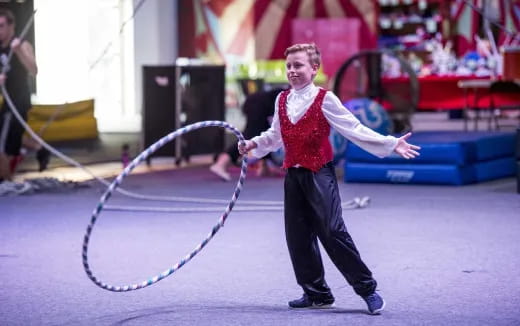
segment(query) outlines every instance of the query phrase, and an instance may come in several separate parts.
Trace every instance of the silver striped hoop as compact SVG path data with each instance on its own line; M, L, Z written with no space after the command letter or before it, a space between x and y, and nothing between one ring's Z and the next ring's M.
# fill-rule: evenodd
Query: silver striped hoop
M218 222L211 230L207 236L201 243L197 245L193 251L188 254L177 263L163 272L140 283L116 286L105 283L95 276L89 266L88 259L88 247L90 237L97 219L114 190L120 185L125 177L137 166L143 161L147 159L150 155L170 141L179 136L197 129L213 126L225 128L229 130L238 138L239 142L245 142L244 138L240 131L228 123L221 121L204 121L186 126L175 131L162 138L153 144L134 159L124 170L110 185L102 196L99 202L93 212L83 240L82 255L83 267L88 277L98 286L106 290L116 292L125 292L145 288L169 276L182 267L204 248L223 225L235 204L241 191L246 176L247 168L247 156L243 157L240 176L231 200L222 214Z

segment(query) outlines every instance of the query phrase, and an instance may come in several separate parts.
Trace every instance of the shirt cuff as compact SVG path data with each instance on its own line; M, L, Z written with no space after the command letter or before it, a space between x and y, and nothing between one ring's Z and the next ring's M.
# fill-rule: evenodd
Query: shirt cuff
M396 147L399 139L393 136L389 135L387 136L386 137L386 153L381 157L387 157L392 155L393 154L397 155L394 151Z
M256 158L261 158L267 155L270 152L263 149L262 148L261 143L259 140L259 136L258 136L251 138L251 141L255 142L257 145L258 146L254 149L250 151L251 155L255 157Z

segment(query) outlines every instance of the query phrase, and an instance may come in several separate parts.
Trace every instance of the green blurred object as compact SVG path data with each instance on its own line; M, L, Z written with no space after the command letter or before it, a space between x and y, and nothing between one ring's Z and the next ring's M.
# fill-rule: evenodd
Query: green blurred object
M287 83L285 72L285 60L259 60L245 64L239 64L238 68L235 76L230 76L231 78L238 79L263 79L267 83L280 84ZM327 76L323 72L322 68L320 68L314 82L321 85L327 81Z

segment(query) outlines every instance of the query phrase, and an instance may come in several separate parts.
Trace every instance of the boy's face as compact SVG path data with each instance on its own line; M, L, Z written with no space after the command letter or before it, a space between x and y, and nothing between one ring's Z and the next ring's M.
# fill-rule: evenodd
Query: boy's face
M304 51L299 51L292 53L288 54L286 58L286 72L289 83L294 89L299 89L305 86L310 83L313 79L317 72L317 65L311 65L309 55Z

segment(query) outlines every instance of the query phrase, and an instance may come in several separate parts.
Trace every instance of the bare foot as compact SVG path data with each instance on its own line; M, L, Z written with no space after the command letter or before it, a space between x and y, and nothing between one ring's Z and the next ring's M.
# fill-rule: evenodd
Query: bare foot
M217 164L214 164L210 166L209 170L219 177L224 181L226 181L226 182L231 180L231 178L228 172L227 172Z

